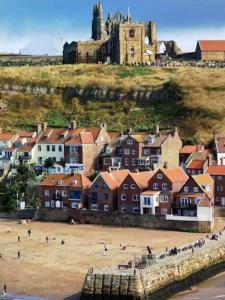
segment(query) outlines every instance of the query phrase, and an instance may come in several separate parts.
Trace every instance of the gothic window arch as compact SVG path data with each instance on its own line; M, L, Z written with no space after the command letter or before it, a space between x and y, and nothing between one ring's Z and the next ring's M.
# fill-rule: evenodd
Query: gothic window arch
M135 30L134 29L130 29L129 32L129 36L130 38L134 38L135 36Z

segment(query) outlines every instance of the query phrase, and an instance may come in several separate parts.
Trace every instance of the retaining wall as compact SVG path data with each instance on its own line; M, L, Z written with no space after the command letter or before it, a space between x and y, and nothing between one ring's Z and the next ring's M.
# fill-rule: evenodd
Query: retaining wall
M125 227L135 227L155 229L174 230L182 231L201 232L211 232L213 229L213 224L210 222L199 222L177 221L167 221L164 216L139 215L131 214L122 214L110 212L96 211L85 210L65 209L47 209L41 208L36 210L34 218L35 220L44 221L54 221L63 222L67 220L72 217L76 221L83 224L88 224L107 225Z

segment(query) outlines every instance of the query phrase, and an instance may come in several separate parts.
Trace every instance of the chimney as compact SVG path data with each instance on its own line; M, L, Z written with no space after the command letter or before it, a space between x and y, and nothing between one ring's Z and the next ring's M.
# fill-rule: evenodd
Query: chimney
M101 123L100 126L100 128L105 128L106 129L107 128L107 124L105 123Z
M47 128L48 127L48 123L47 122L43 122L42 126L42 130L45 131Z
M77 123L74 119L72 122L71 120L71 125L70 126L71 130L75 130L77 127Z
M3 131L1 127L0 129L0 133L1 135Z
M155 135L158 136L160 132L160 129L158 123L155 128Z
M39 134L42 130L42 124L38 123L37 126L37 133Z
M128 136L129 135L132 135L132 128L129 128L127 131Z

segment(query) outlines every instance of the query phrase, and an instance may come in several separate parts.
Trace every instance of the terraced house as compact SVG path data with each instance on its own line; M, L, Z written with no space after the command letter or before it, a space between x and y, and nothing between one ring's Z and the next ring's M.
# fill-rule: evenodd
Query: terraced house
M223 165L215 165L209 167L206 172L208 174L213 178L214 182L214 196L215 206L220 206L224 207L225 205L225 166Z
M155 170L161 167L172 167L179 166L179 152L182 146L182 144L176 128L173 132L166 132L160 131L158 126L157 126L154 133L132 133L131 129L127 134L116 137L115 141L108 146L102 156L102 169L104 170L117 168L118 169L128 169L131 171L138 171Z
M130 172L128 171L130 170L117 170L119 171L102 172L98 175L89 188L89 206L88 204L89 209L97 211L118 211L118 207L117 198L118 188Z
M168 217L168 219L183 220L188 219L186 220L201 221L213 221L214 203L214 182L212 178L211 178L209 174L201 174L199 175L195 175L190 177L184 185L176 196L173 206L173 215L178 216L178 218Z
M148 187L145 191L141 193L140 198L140 208L141 214L163 215L170 214L172 211L173 200L175 195L185 183L187 181L188 177L181 167L176 167L172 168L167 168L169 169L161 168L155 172L153 176L149 180Z
M79 209L87 206L87 198L88 188L91 183L88 178L83 175L79 174L53 174L46 177L43 182L39 186L39 206L47 208L74 208Z

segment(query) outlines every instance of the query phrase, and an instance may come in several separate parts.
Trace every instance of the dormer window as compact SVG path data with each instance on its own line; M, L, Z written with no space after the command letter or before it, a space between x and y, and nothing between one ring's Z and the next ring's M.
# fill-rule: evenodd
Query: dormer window
M162 174L160 173L157 174L157 179L162 179Z
M63 180L58 180L58 185L62 185L63 184Z
M149 145L154 143L154 136L149 136L147 140L147 144L149 144Z
M72 182L74 186L75 185L77 184L77 180L75 180Z
M128 145L133 145L133 140L132 139L128 139L127 142Z
M112 153L112 148L108 147L107 146L106 153L108 154Z

